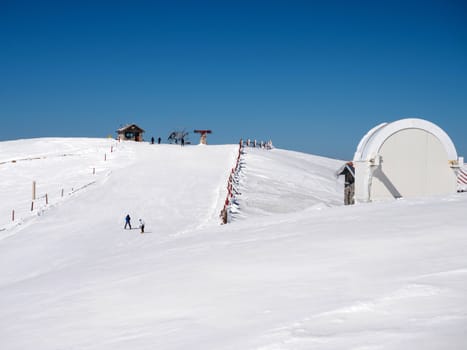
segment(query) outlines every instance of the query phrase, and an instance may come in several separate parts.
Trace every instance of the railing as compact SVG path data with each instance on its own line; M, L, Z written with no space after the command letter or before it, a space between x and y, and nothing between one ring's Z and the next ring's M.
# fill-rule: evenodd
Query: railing
M230 222L232 218L232 214L238 212L239 206L238 202L237 197L241 194L239 188L240 182L240 178L243 167L243 157L244 151L243 144L240 140L239 147L235 167L231 169L228 179L227 184L227 193L223 208L220 214L221 224L226 224Z
M460 192L466 192L467 190L467 169L465 168L460 168L458 173L457 180L457 191Z

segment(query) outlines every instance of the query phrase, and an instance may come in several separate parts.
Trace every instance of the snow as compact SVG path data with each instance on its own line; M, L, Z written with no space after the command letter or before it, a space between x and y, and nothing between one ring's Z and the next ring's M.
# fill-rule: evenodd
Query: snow
M101 139L48 138L0 142L0 336L2 349L316 349L459 349L467 346L467 195L463 193L447 196L343 206L342 180L334 176L342 161L278 149L267 150L246 148L241 172L239 210L228 225L220 225L219 213L224 203L228 176L237 156L237 145L197 146L157 145ZM32 180L37 182L37 194L34 210L30 211ZM123 230L124 218L128 212L132 217L133 230ZM147 223L144 236L136 227L139 217ZM46 192L50 203L44 204ZM14 208L15 222L10 220Z

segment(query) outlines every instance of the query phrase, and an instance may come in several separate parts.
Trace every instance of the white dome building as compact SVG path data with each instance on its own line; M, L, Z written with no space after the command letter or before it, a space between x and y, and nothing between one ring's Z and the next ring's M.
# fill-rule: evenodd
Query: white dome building
M440 128L434 124L425 120L413 118L399 120L391 123L383 123L370 130L362 139L359 144L353 160L355 169L355 202L364 202L384 200L394 198L405 198L429 195L435 195L457 193L457 172L459 168L459 164L464 162L459 160L455 147L449 136Z

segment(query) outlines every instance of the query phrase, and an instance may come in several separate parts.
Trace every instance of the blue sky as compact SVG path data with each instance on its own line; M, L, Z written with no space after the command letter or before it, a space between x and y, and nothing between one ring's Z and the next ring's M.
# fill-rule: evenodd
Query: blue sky
M420 117L435 123L450 135L460 155L467 156L467 7L464 1L181 1L30 1L0 0L0 140L48 136L75 136L106 137L123 124L136 123L147 131L146 138L161 136L164 140L173 129L213 129L208 141L213 144L236 143L241 138L271 139L277 147L343 159L351 158L361 137L376 124L408 117Z

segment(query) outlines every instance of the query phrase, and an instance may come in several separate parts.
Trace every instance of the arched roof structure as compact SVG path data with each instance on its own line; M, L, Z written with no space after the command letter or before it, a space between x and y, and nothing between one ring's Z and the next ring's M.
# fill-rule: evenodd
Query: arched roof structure
M415 118L407 118L389 123L383 123L373 128L361 139L354 156L354 161L368 161L377 155L384 142L392 135L402 130L409 129L420 129L430 133L436 137L440 141L447 153L449 160L457 161L457 152L453 143L449 136L440 128L436 125L426 120Z

